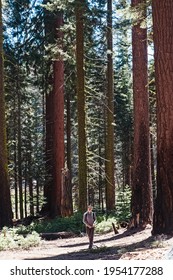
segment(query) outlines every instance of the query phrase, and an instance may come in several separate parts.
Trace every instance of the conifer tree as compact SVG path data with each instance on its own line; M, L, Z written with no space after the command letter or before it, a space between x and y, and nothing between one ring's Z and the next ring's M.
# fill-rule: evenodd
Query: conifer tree
M173 71L173 43L172 36L173 16L172 18L173 10L173 2L169 0L162 1L152 0L153 26L154 50L155 71L157 106L157 196L154 208L153 230L153 234L173 234L173 155L172 151L173 147L173 98L172 92L173 86L173 79L172 75Z
M141 22L146 19L146 1L142 0L132 0L132 8L135 10L139 9L140 13L143 16L138 18L136 22L132 28L132 43L133 65L133 83L134 105L134 131L133 154L133 172L132 195L132 209L133 225L138 227L139 226L143 228L149 223L150 225L152 221L152 213L153 209L152 204L151 173L150 139L149 128L149 109L148 86L147 51L147 29L141 26Z
M77 0L75 9L76 19L76 56L77 78L77 102L78 124L78 146L79 168L78 174L79 180L79 210L83 212L87 206L87 173L86 150L86 134L85 130L86 126L85 107L85 84L84 61L84 18L85 0L79 1Z
M105 162L106 184L106 207L108 211L114 210L115 206L115 185L114 172L115 168L114 161L114 124L113 126L114 120L114 104L113 100L114 88L114 81L113 76L114 78L113 69L113 47L112 24L112 0L108 0L107 3L107 77L107 81L106 108L106 137L105 158Z
M3 34L2 13L2 4L1 0L0 1L0 193L1 191L0 198L0 229L4 226L8 226L12 225L12 213L10 195L9 179L8 168L7 147L6 130L5 109L4 87L4 66L3 59L4 61L3 50Z

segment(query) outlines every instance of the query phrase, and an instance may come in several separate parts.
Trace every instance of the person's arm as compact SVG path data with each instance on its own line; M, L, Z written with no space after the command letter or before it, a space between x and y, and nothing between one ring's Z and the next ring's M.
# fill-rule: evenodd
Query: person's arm
M95 228L96 222L96 215L94 211L93 213L93 217L94 221L93 225Z

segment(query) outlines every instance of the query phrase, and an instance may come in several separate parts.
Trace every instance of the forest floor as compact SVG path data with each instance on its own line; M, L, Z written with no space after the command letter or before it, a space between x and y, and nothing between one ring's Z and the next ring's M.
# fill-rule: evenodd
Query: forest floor
M151 228L147 228L141 231L133 230L129 230L121 228L119 229L119 233L115 235L114 232L109 233L100 235L95 234L94 239L94 245L93 249L89 250L88 247L88 239L86 235L82 236L63 239L59 239L47 241L48 240L42 240L41 244L37 247L31 248L28 250L16 250L0 251L0 259L7 260L11 259L12 260L122 260L120 259L129 260L151 260L168 259L172 258L173 237L164 236L164 235L153 237L151 234Z

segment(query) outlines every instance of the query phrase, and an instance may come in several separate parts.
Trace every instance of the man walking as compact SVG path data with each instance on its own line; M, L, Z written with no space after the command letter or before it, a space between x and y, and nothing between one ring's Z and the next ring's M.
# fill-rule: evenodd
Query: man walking
M88 210L84 213L83 218L83 222L86 226L86 232L88 236L89 240L89 249L92 249L93 243L94 233L94 229L96 221L96 216L94 212L91 210L93 209L91 205L89 205L88 208Z

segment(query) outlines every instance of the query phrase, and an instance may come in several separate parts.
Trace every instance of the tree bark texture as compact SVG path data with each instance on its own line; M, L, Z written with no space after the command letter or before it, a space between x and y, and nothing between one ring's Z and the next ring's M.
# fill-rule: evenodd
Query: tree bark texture
M133 172L132 195L132 217L134 221L134 226L138 226L145 227L148 223L151 224L152 220L152 213L153 209L152 204L151 173L150 143L149 128L149 106L148 85L147 52L147 29L140 26L141 20L139 20L138 23L133 26L132 31L132 43L133 65L133 83L134 105L134 131ZM142 0L132 0L132 6L133 8L138 5L146 2ZM146 12L147 11L143 10L143 16L146 17Z
M64 168L64 64L63 59L60 55L54 63L53 72L54 77L53 92L53 150L53 174L54 182L53 189L51 197L51 215L54 216L61 215L62 193L62 180L61 182L62 175L62 171ZM57 30L57 38L59 43L59 47L63 49L63 41L62 43L63 36L62 31L61 33L60 28L63 24L63 17L62 13L58 13L55 26Z
M173 15L173 0L168 0L162 1L152 0L153 18L154 49L155 67L156 90L157 100L157 196L154 211L153 230L153 234L159 234L163 233L168 234L173 234Z

